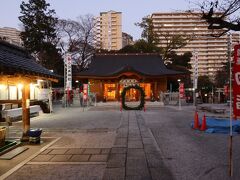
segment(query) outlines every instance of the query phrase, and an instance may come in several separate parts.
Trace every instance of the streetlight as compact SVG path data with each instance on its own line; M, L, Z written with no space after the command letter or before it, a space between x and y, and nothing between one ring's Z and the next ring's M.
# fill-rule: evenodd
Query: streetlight
M181 79L176 80L178 81L179 87L179 110L181 110L181 102L180 99L181 101L180 94L180 85Z

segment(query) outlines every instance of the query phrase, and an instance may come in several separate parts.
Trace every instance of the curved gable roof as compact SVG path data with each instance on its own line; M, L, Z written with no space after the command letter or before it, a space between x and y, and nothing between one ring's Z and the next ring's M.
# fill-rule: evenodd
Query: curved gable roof
M84 71L80 72L74 72L75 75L82 76L91 76L108 77L118 75L125 72L135 72L142 75L151 76L174 75L178 74L182 74L183 72L171 70L167 68L164 64L162 59L161 56L154 54L97 54L92 60L92 61L88 69Z
M34 75L50 77L55 77L53 78L59 77L59 76L53 73L36 62L33 58L33 57L28 54L25 49L22 48L15 45L13 45L3 41L0 41L0 67L1 71L8 73L10 68L12 73L13 72L20 73L24 74L27 73Z

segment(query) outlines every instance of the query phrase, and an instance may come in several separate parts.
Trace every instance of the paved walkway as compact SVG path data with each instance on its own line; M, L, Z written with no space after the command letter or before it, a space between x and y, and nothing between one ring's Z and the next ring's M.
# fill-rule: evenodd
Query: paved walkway
M151 179L155 180L160 179L169 180L173 179L172 175L163 162L163 158L154 138L150 130L146 124L147 119L144 119L143 111L121 111L117 110L117 106L101 106L91 108L83 112L76 108L70 108L64 111L60 111L54 114L37 118L33 124L37 127L46 121L46 126L43 141L48 137L56 138L50 143L48 142L45 147L39 146L39 150L29 155L30 149L18 156L16 158L20 164L2 176L0 178L13 179L81 179L105 179L120 179L124 180L133 179ZM16 131L12 131L11 135L17 137L21 131L21 126L17 126ZM180 111L193 112L194 106L186 106ZM72 117L70 127L62 128L70 123L66 123L66 116ZM8 161L0 161L0 167L6 163L10 164L14 167L12 160ZM152 105L151 111L158 111L162 107ZM57 122L59 129L52 129ZM177 111L178 111L178 106L170 106ZM78 121L81 128L75 127ZM20 160L22 156L26 159ZM36 149L38 146L34 146Z
M143 180L152 179L170 179L171 176L167 172L160 155L152 135L150 131L146 126L143 118L141 112L133 111L128 111L123 114L122 121L121 125L117 131L117 136L113 148L112 148L104 175L104 179L145 179Z
M106 132L102 131L76 132L70 132L52 133L56 136L61 136L61 138L56 140L31 157L23 164L17 168L11 174L9 173L6 179L80 179L127 179L146 179L171 179L171 177L164 165L154 139L149 129L147 128L141 111L123 111L121 114L121 123L116 131L110 131Z

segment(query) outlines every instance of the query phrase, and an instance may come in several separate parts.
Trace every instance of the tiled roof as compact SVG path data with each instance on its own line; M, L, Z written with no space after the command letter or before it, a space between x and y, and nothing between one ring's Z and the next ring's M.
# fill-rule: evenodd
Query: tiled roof
M129 71L138 73L139 74L147 76L153 76L172 75L183 74L183 72L171 70L167 68L164 64L162 59L160 55L154 54L97 54L92 60L91 65L90 63L89 69L85 70L86 71L78 72L74 71L74 75L81 76L92 76L107 77L114 76L120 74L124 72L129 72Z
M56 75L36 62L34 58L27 53L24 49L15 45L13 45L3 41L0 41L0 68L3 73L6 71L8 73L10 68L11 72L21 73L23 74L28 73L34 75L52 77L56 77Z

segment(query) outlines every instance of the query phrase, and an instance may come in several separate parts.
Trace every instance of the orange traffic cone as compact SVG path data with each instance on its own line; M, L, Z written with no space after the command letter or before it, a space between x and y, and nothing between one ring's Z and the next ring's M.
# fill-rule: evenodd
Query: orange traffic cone
M196 111L195 110L194 123L193 129L199 129L199 123L198 112Z
M205 131L207 128L206 122L206 118L205 113L202 120L201 128L200 129L201 131Z

